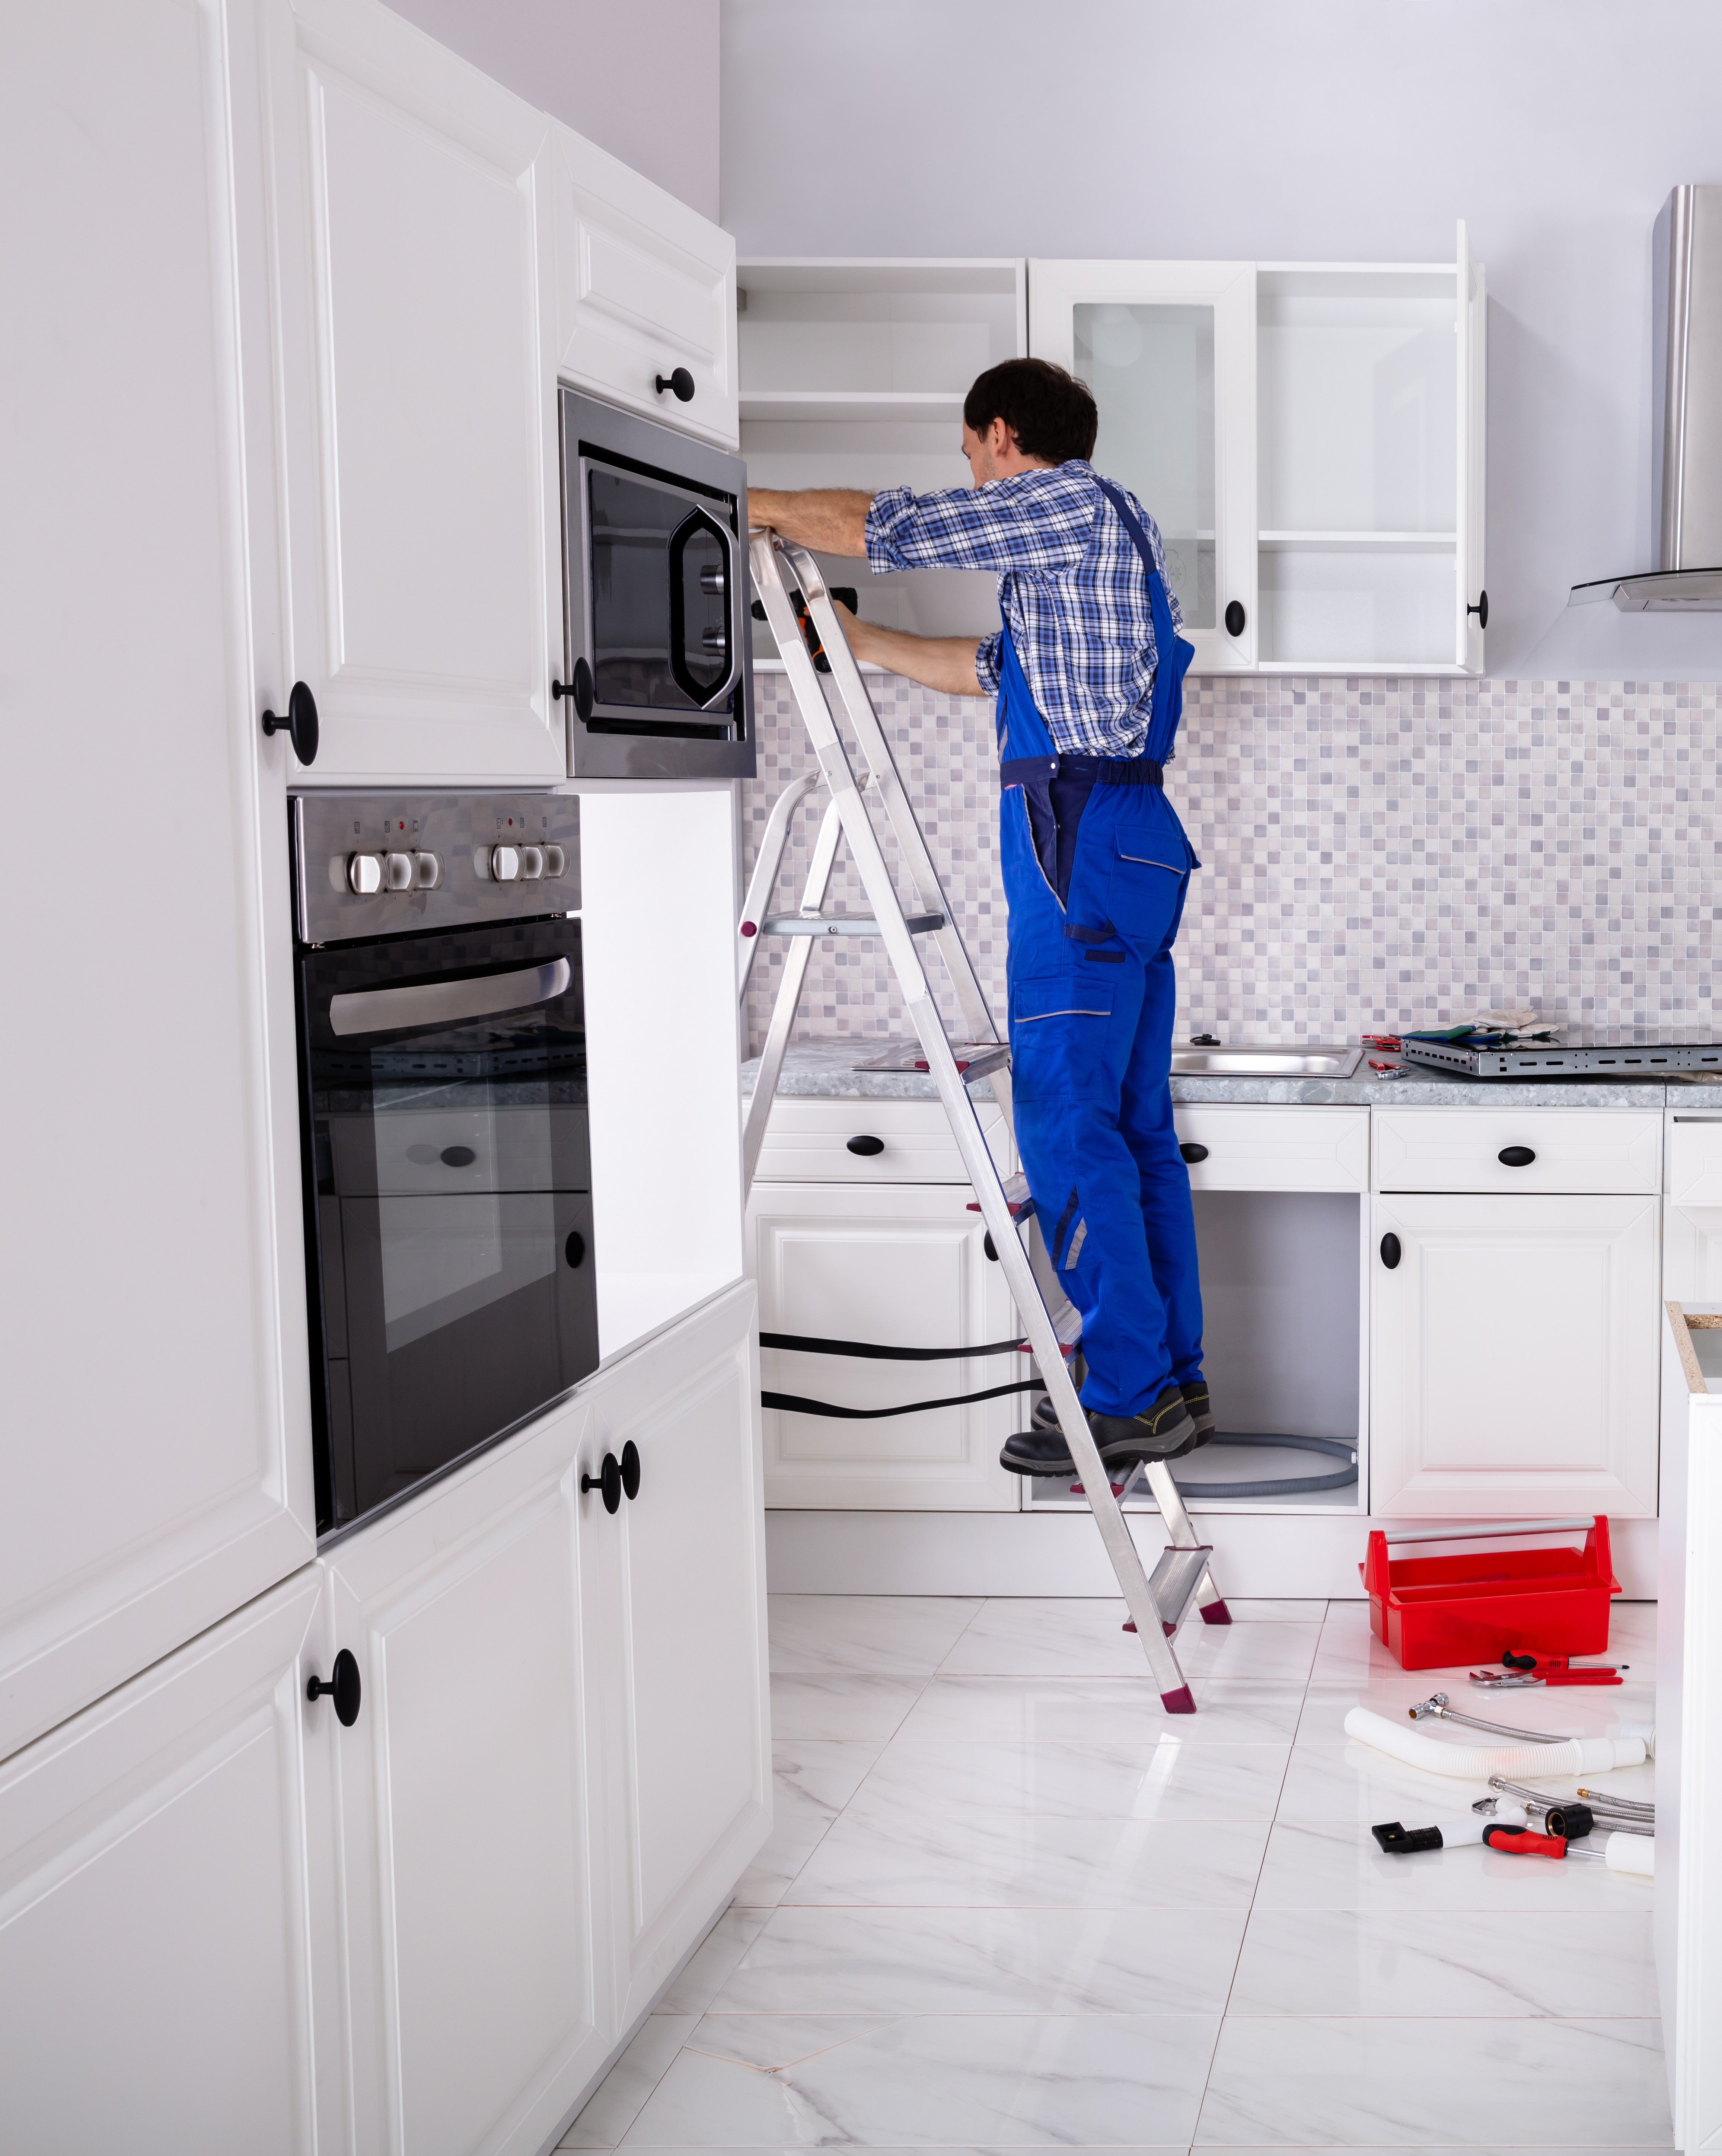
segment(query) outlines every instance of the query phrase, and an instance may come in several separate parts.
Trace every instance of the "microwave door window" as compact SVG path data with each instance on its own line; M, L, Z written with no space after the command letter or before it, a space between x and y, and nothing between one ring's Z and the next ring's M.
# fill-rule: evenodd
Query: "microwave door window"
M680 491L653 485L598 465L588 470L591 660L596 702L619 711L690 713L712 711L732 686L734 667L730 589L732 540L713 517Z

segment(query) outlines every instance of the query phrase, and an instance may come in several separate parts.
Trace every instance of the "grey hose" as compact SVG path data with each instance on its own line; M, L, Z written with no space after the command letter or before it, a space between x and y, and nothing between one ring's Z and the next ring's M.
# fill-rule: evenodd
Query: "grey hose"
M1231 1446L1280 1446L1324 1454L1349 1463L1336 1471L1307 1476L1285 1476L1251 1481L1200 1482L1185 1478L1197 1455L1190 1454L1171 1462L1174 1479L1185 1498L1277 1497L1333 1490L1354 1485L1358 1479L1356 1441L1299 1435L1215 1433L1210 1443Z

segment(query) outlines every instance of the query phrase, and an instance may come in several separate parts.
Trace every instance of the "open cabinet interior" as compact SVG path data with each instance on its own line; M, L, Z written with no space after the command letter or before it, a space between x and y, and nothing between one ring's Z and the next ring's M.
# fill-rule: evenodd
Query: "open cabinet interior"
M1459 330L1453 268L1260 268L1257 287L1260 660L1262 665L1325 670L1368 665L1453 665L1458 527Z
M1276 1434L1341 1442L1345 1453L1317 1452L1289 1445L1211 1444L1174 1465L1180 1486L1329 1476L1352 1471L1349 1452L1356 1450L1356 1479L1338 1487L1270 1496L1187 1497L1192 1511L1236 1506L1252 1511L1360 1512L1366 1484L1362 1435L1364 1326L1360 1195L1325 1192L1195 1191L1193 1196L1203 1306L1204 1365L1220 1434L1269 1437ZM1027 1504L1035 1510L1085 1504L1060 1477L1028 1483ZM1139 1475L1124 1491L1126 1507L1153 1504Z
M1025 349L1023 267L1018 261L769 261L738 264L741 441L751 485L777 488L846 487L873 492L902 484L922 492L971 485L960 444L963 399L977 374ZM831 582L857 587L863 618L924 635L987 634L997 625L996 581L990 574L935 570L874 577L857 561L821 557ZM769 628L754 623L755 665L781 665Z

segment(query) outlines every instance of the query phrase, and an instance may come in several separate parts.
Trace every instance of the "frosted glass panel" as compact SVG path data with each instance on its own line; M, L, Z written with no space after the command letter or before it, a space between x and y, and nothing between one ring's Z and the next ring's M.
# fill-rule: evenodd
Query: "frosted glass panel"
M1301 547L1262 549L1258 567L1262 657L1265 661L1363 665L1452 664L1454 659L1455 565L1451 549L1386 551Z
M1215 310L1209 305L1080 303L1073 308L1075 372L1088 384L1100 411L1095 463L1100 470L1133 491L1156 520L1165 547L1168 570L1187 629L1216 626Z

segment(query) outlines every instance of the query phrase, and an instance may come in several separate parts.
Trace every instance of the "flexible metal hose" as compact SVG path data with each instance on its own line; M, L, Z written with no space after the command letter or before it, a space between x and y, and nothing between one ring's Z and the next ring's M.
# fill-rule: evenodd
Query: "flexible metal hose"
M1410 1765L1444 1775L1487 1782L1493 1775L1593 1774L1642 1763L1647 1755L1645 1741L1638 1736L1570 1738L1557 1743L1468 1745L1450 1743L1400 1722L1390 1721L1361 1706L1352 1708L1344 1720L1345 1733Z

